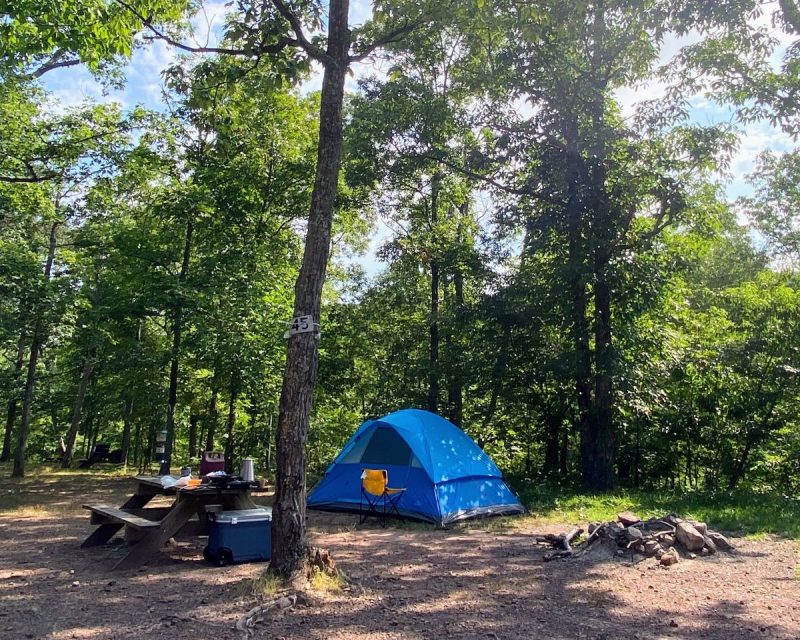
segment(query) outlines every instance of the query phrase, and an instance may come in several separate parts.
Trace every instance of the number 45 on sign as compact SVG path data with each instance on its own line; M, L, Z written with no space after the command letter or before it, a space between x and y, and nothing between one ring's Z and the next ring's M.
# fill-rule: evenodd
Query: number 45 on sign
M319 324L314 322L312 316L308 315L304 315L293 318L291 322L289 330L282 336L286 339L296 334L313 332L319 335Z

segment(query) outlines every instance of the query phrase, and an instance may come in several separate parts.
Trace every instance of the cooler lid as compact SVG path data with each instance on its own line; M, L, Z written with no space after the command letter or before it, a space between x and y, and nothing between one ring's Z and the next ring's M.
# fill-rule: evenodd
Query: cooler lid
M267 520L271 521L272 515L272 509L268 507L255 509L223 511L214 515L214 519L218 522L234 524L234 520L237 522L260 521Z

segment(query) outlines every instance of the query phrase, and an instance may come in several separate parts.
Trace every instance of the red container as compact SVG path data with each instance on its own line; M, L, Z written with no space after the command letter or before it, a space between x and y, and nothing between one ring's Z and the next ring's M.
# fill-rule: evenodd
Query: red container
M202 455L199 468L199 475L203 476L216 471L224 471L225 466L224 455L222 452L217 452L205 451Z

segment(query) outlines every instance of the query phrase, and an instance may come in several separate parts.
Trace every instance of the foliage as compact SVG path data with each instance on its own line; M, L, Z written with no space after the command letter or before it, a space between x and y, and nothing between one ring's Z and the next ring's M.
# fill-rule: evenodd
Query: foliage
M563 513L607 514L625 504L653 512L673 509L726 526L793 534L800 473L800 388L797 212L798 152L762 154L748 196L727 204L719 181L737 144L737 132L728 121L700 126L689 101L698 94L729 106L740 123L762 118L796 132L797 45L776 62L778 41L765 25L760 2L488 2L374 3L374 20L352 30L351 61L382 43L385 75L360 78L345 101L345 158L336 188L332 260L323 294L319 369L307 449L310 476L318 477L359 422L405 406L434 408L460 424L507 471L518 477L526 500L551 514L559 491ZM206 445L225 449L230 467L249 454L267 476L275 469L274 442L289 319L318 162L320 95L291 88L325 57L322 7L310 2L290 3L312 36L302 44L275 2L232 4L221 46L202 48L205 57L180 61L164 74L168 100L161 114L98 104L57 110L36 78L80 62L106 81L117 81L126 55L152 38L179 45L194 5L185 2L80 0L0 3L0 347L0 394L12 436L19 434L25 390L32 389L27 456L32 462L57 458L59 439L76 424L79 458L100 441L125 450L130 464L146 468L171 405L175 426L175 463L192 462ZM374 254L383 270L369 277L347 261L365 248L378 220L383 238ZM567 489L580 476L591 486L623 485L630 491L585 500ZM787 3L778 3L773 22L787 40L800 32ZM620 96L657 82L665 96L629 107ZM560 489L534 490L542 478L564 482ZM23 374L36 343L32 384ZM51 231L55 242L50 275L45 275Z

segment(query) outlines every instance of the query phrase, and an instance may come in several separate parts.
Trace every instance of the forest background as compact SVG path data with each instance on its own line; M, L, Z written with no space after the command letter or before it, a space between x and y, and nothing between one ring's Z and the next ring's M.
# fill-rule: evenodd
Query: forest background
M343 154L333 224L331 261L322 295L319 371L307 442L309 475L317 478L361 420L411 406L437 411L468 431L522 491L545 480L594 489L621 487L717 492L739 489L797 497L800 490L800 214L800 156L791 145L798 128L798 12L793 2L477 2L384 2L354 7L353 72L346 81ZM131 466L144 469L152 460L157 432L170 427L175 464L194 464L203 449L223 449L231 470L247 455L272 477L286 346L319 150L320 65L292 45L294 25L276 0L201 7L193 2L0 2L0 354L0 395L5 407L2 460L15 458L14 474L24 474L26 461L61 460L66 467L106 442ZM310 34L309 47L322 47L329 24L327 6L298 1L289 6ZM81 103L63 99L79 82L90 89ZM741 154L753 163L745 176Z

